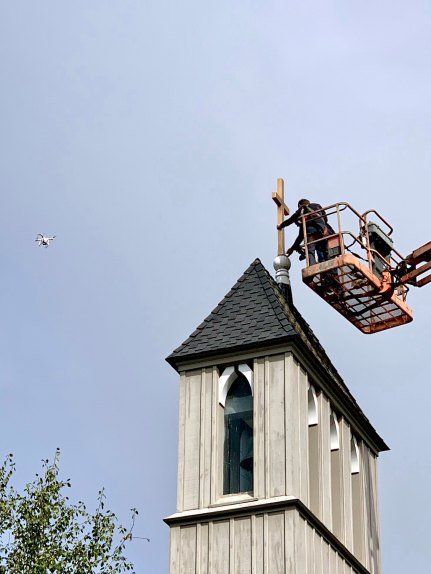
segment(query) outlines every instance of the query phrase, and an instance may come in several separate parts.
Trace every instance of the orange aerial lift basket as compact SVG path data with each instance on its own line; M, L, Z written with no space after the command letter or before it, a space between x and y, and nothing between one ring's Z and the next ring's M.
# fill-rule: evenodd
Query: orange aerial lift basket
M431 241L404 258L394 247L392 237L393 230L389 223L375 210L370 210L361 215L347 203L341 202L316 211L304 214L299 222L302 226L304 237L304 251L306 266L302 271L303 281L314 291L360 330L365 333L373 333L408 323L413 320L413 312L406 302L409 286L421 287L431 281L431 273L419 281L418 277L431 269ZM307 234L307 225L314 220L319 223L327 222L326 235Z

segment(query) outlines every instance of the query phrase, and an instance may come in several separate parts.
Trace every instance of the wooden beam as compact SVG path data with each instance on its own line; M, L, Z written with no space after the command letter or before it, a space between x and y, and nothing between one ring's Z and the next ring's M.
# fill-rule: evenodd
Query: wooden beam
M284 202L284 181L282 178L278 178L277 183L277 191L272 194L272 198L277 206L277 225L280 225L284 220L284 216L290 213L288 206ZM278 231L278 248L277 252L279 256L285 253L285 246L284 229Z

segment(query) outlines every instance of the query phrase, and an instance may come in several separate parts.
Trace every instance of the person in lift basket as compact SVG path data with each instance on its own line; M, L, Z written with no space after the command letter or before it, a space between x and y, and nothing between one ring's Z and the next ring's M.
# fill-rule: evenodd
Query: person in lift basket
M308 252L310 265L328 260L328 252L327 241L323 239L325 236L333 234L334 231L328 222L327 215L320 204L311 202L307 199L300 199L298 203L298 209L286 220L276 227L280 230L294 223L299 227L298 235L291 247L285 252L288 257L296 250L300 255L299 260L305 259L304 249L300 246L304 239L303 231L302 216L308 214L315 212L308 220L306 217L306 223L307 243L317 241L308 245ZM322 239L320 242L316 240Z

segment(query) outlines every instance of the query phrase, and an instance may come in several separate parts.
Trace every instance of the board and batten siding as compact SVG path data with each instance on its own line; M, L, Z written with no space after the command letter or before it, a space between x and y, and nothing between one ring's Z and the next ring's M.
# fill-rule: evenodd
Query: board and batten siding
M206 509L240 500L244 502L287 496L298 498L306 507L310 507L308 394L309 376L291 352L258 357L253 361L254 433L254 493L223 496L223 465L224 411L219 402L219 370L214 366L182 372L180 382L179 443L177 513ZM176 565L194 555L191 548L199 548L198 563L203 565L195 572L238 572L218 563L217 544L228 532L229 559L233 565L239 561L238 540L244 540L243 551L250 556L253 574L260 572L260 563L270 564L268 574L278 571L279 565L291 559L286 553L286 539L291 535L286 528L286 520L277 515L266 516L260 515L232 525L232 521L201 524L198 531L184 530L179 539L178 526L172 526L172 538L171 573L175 572ZM380 573L380 558L377 487L377 458L365 443L360 440L360 532L352 526L358 512L358 500L353 500L350 445L352 433L349 422L340 415L339 422L339 464L340 474L337 478L340 490L338 539L373 574ZM332 532L333 492L331 481L330 418L332 406L323 392L317 391L318 417L318 434L317 463L319 482L319 503L314 514ZM310 573L320 572L320 561L334 561L333 551L316 538L315 542L321 550L313 559L316 566ZM304 526L304 543L307 548L307 561L311 552L311 535ZM321 573L347 573L353 570L327 570L325 566ZM249 564L243 556L240 572L248 572ZM211 556L205 557L210 541L213 549ZM284 531L284 542L279 538Z
M294 509L256 514L241 517L206 522L192 525L172 527L170 574L355 574L359 572L349 562Z
M307 376L290 353L255 359L254 367L254 498L262 499L277 496L294 495L307 504L308 500L307 412ZM205 508L221 499L223 495L223 409L218 402L218 370L214 367L185 372L180 377L180 413L177 512Z

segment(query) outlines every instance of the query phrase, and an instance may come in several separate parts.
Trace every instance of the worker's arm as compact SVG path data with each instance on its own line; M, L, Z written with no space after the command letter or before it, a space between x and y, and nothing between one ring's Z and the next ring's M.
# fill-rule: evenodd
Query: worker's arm
M281 224L277 225L277 229L280 230L292 224L297 222L303 210L299 209L284 221Z
M301 227L297 237L291 247L286 251L286 255L289 256L295 251L301 252L300 251L300 247L303 240L303 232Z

